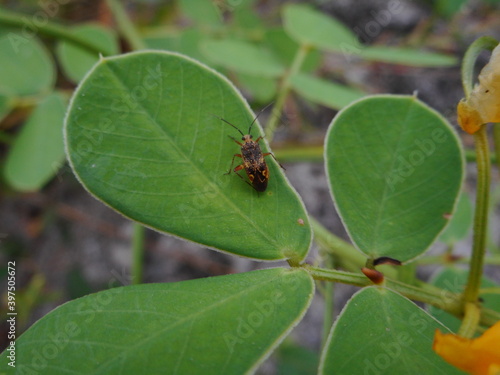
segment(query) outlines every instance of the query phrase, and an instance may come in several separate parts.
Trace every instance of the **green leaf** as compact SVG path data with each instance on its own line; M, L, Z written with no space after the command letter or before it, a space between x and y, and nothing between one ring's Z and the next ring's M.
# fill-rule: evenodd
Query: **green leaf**
M344 25L333 18L327 16L307 5L297 4L293 4L284 6L283 17L284 29L292 38L301 44L312 46L320 49L334 51L348 51L352 49L358 49L362 47L358 41L356 35Z
M66 100L61 94L53 93L40 102L23 127L11 148L5 163L4 175L7 182L15 189L21 191L36 191L45 185L57 172L64 159L64 150L62 132L63 123L66 106Z
M446 0L436 0L433 5L434 11L439 14L439 15L449 19L458 13L464 7L468 0L456 0L452 1Z
M468 194L463 191L458 201L456 209L448 225L443 233L439 237L439 241L443 242L449 245L451 245L466 238L470 231L473 220L473 209L471 200Z
M397 375L415 373L424 374L442 375L463 374L442 359L431 349L436 328L447 333L447 329L408 299L386 288L374 287L368 287L355 294L346 305L335 323L333 327L322 355L319 374L347 375L358 374L371 374Z
M29 96L48 92L52 89L55 79L55 68L52 60L49 54L43 45L34 37L27 38L16 33L11 32L0 38L0 93L10 95Z
M449 215L453 211L462 183L464 166L462 149L456 134L444 118L414 97L382 95L362 99L344 108L336 117L330 126L325 143L325 157L328 176L336 207L352 240L357 248L370 257L375 258L385 256L394 258L404 262L422 254L433 242L447 223Z
M91 53L68 42L62 41L57 45L57 53L64 72L66 76L75 82L79 82L98 60L99 56ZM90 24L86 24L72 28L72 33L84 39L91 41L103 51L105 55L113 55L118 53L118 47L116 37L112 31L101 26Z
M266 49L247 42L227 39L228 40L206 40L201 43L201 50L208 59L214 63L237 72L269 78L279 77L284 73L285 69L283 65Z
M194 22L197 27L218 29L223 26L221 11L224 11L224 2L198 1L200 0L179 0L178 4L182 13Z
M316 373L317 367L318 367L319 357L317 352L300 346L285 342L281 345L280 345L276 352L277 368L277 375L307 375Z
M248 91L253 99L261 103L267 103L271 102L277 93L277 89L278 83L276 79L259 77L258 79L254 76L241 73L237 75L238 83L238 87L241 87L243 92Z
M200 43L204 35L198 29L187 29L173 35L171 34L163 34L151 35L144 38L144 41L149 48L170 51L178 52L203 62L207 60L204 55L200 51Z
M267 30L264 36L264 42L284 66L290 66L300 46L295 40L291 39L285 31L281 28L276 28ZM321 55L319 51L315 50L309 50L301 66L301 71L314 71L319 67L321 60Z
M439 67L454 66L458 65L458 61L456 57L434 52L427 52L415 49L398 47L374 46L370 46L368 47L363 47L360 49L358 54L360 58L368 60L378 61L396 64L400 64L409 66L424 67Z
M226 1L220 2L223 11L230 12L231 16L231 28L228 33L240 33L243 31L249 35L258 35L264 32L266 28L264 21L264 18L261 13L255 11L255 1L247 1L239 0L235 2Z
M367 95L359 90L343 85L328 81L305 74L300 73L291 77L291 83L294 90L307 99L316 103L321 104L334 109L340 109L354 101L355 101Z
M309 275L303 270L290 270L278 268L168 284L148 284L116 288L87 296L62 305L38 321L16 341L16 369L5 366L6 374L35 372L39 374L123 374L241 374L254 371L279 343L302 318L313 297L314 285ZM7 362L7 351L0 356L3 364Z
M442 289L457 293L463 292L468 278L468 272L467 270L450 267L445 267L439 271L431 278L431 284L436 286ZM461 320L450 314L433 306L428 306L428 312L453 332L457 333L461 324ZM500 312L500 294L482 294L481 297L482 301L481 306ZM483 275L481 283L481 288L486 288L497 287L500 286Z
M237 131L213 115L219 116L236 125L246 132L255 117L241 95L227 79L205 66L183 56L171 53L146 51L101 60L76 90L66 118L66 141L68 157L76 175L90 193L124 215L145 225L213 248L248 257L271 260L289 258L299 262L306 256L311 240L311 230L303 204L272 157L266 158L270 172L269 184L265 193L258 193L233 173L224 175L230 169L232 157L241 150L228 136L240 136ZM255 140L263 133L257 121L251 130ZM264 152L270 151L264 139L259 142Z

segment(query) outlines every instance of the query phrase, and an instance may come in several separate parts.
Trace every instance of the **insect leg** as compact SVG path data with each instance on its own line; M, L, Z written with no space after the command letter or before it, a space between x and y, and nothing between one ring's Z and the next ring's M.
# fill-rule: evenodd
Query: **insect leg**
M226 175L231 173L231 172L233 169L234 161L235 157L239 157L242 158L242 155L240 154L234 154L232 159L231 166L227 173L225 173ZM239 168L238 170L241 170L243 167L243 165L240 165L235 168L234 172L236 172L236 169Z
M238 144L238 145L243 146L241 142L240 142L236 139L233 137L228 135L228 137Z
M280 166L283 170L286 170L276 158L274 155L275 154L273 154L269 152L270 153L264 153L263 155L264 157L270 155L274 158L274 159Z

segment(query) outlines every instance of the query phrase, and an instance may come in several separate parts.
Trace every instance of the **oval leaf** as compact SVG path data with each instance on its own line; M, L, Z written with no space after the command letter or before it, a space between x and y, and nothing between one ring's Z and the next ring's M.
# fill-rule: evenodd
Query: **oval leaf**
M54 93L44 99L35 109L23 127L11 148L6 161L4 173L7 182L15 189L21 191L34 191L39 189L56 174L64 159L64 149L62 133L63 124L66 107L66 99L60 94Z
M73 44L63 41L59 43L57 50L58 56L66 76L75 82L79 82L98 60L99 58L97 54L93 54L84 49L77 47ZM113 55L118 53L118 47L116 37L110 30L98 25L87 24L76 27L72 29L72 33L84 39L91 41L103 51L105 55Z
M408 299L386 288L373 287L363 289L354 295L346 305L332 328L322 356L319 374L349 375L353 374L390 375L396 375L414 373L417 368L419 374L447 375L463 373L441 359L432 349L432 345L435 329L449 333L447 329Z
M285 70L284 66L267 50L246 42L235 40L205 40L201 45L201 50L208 59L221 66L242 73L270 78L282 76Z
M28 96L48 92L53 86L55 79L55 68L52 60L49 54L41 43L34 37L26 38L14 32L9 32L8 34L0 38L0 93L10 95Z
M301 44L309 45L321 49L335 51L346 51L355 50L361 48L356 35L344 25L338 21L318 11L307 5L297 4L284 6L283 17L284 29L292 38Z
M389 63L420 67L437 67L454 66L458 64L457 59L453 56L446 55L441 53L421 51L416 49L396 47L376 46L370 46L368 47L364 47L359 50L359 57L368 60L385 62Z
M305 74L297 74L291 77L292 88L300 94L311 101L336 109L340 109L354 101L359 99L366 95L366 94L359 90L346 86L332 82L326 81L316 77Z
M384 256L407 261L423 253L432 243L445 226L453 210L462 182L464 165L462 149L455 133L445 119L414 97L382 95L362 99L343 109L332 122L327 135L325 146L326 167L333 197L338 211L355 246L367 255L373 258Z
M245 101L229 81L214 71L186 57L171 53L146 51L102 60L81 83L74 95L66 120L66 141L69 160L80 181L92 194L126 216L155 229L173 234L210 247L253 258L271 260L289 258L299 262L306 256L311 240L311 231L303 204L272 157L266 158L270 172L269 184L265 193L258 193L233 173L224 175L230 168L233 155L240 152L240 147L227 136L241 136L236 130L213 115L221 116L246 132L254 117ZM262 134L262 128L255 122L252 131L255 140ZM269 151L264 139L259 142L264 152ZM237 157L234 166L242 160Z
M16 368L4 367L7 374L23 373L50 374L178 374L241 374L253 371L259 365L302 318L312 299L314 287L311 277L303 270L290 270L277 268L168 284L152 284L115 288L78 299L62 305L38 321L16 341ZM0 357L3 363L8 363L6 350Z

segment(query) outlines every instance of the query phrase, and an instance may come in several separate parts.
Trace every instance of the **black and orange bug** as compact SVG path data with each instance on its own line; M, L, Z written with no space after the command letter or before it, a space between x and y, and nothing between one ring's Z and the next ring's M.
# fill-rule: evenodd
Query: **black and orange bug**
M242 136L243 144L230 135L229 137L241 147L241 154L234 154L229 171L225 174L230 174L232 170L243 180L258 192L264 192L267 188L269 177L269 170L264 157L271 155L282 168L285 169L277 160L271 152L263 153L258 142L264 137L260 136L254 141L251 132L253 125L259 116L269 105L268 105L258 113L250 125L246 135L237 127L228 121L220 117L214 116L218 118L236 129ZM243 163L237 166L233 170L234 161L237 156L242 159ZM250 182L250 183L243 178L238 172L244 168Z

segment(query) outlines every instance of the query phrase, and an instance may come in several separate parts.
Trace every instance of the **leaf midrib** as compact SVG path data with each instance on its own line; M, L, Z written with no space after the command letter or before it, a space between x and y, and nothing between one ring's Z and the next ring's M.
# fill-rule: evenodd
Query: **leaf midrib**
M166 140L170 141L170 144L182 158L188 162L192 167L202 178L211 189L217 193L233 210L237 214L247 222L251 227L274 247L279 248L277 241L271 238L249 217L233 201L229 200L225 194L223 194L219 187L206 177L198 167L197 165L193 163L191 159L187 157L185 153L177 147L177 145L169 134L165 131L151 114L144 106L141 101L138 101L137 106L141 107L144 112L150 120L164 135ZM110 74L115 80L126 92L130 91L127 86L113 70L110 64L105 64ZM183 68L182 64L179 65L182 75L183 73ZM163 88L163 74L160 81ZM183 86L181 85L181 95ZM179 117L181 114L179 110ZM161 62L157 63L161 65Z

